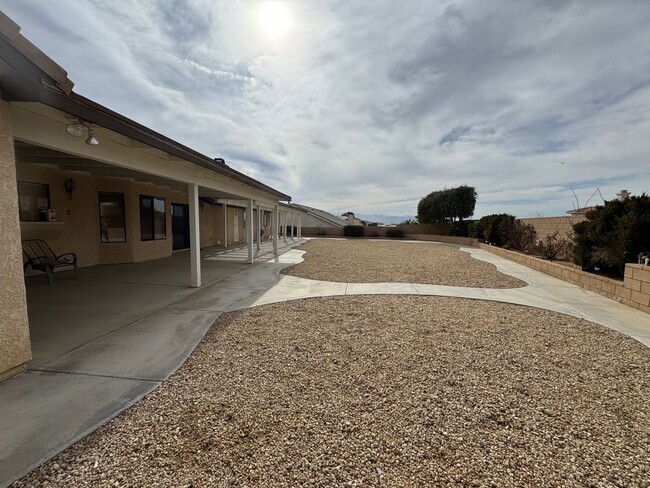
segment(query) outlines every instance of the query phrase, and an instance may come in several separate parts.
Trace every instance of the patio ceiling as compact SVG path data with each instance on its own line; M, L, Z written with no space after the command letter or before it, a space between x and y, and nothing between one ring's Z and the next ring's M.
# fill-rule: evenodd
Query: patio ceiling
M14 146L17 164L38 164L65 171L79 172L97 177L104 177L124 179L136 182L148 183L186 193L188 189L187 184L167 178L140 172L127 168L112 165L91 159L23 142L16 141ZM228 199L235 200L243 198L235 194L202 187L198 188L201 196L219 199Z

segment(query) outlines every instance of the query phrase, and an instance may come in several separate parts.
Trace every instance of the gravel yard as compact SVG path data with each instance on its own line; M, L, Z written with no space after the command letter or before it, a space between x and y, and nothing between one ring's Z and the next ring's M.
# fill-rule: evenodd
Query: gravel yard
M454 286L497 288L514 288L526 286L524 281L499 272L494 265L473 258L467 253L454 246L431 243L422 243L391 241L315 239L297 249L306 251L304 262L284 269L282 273L293 276L325 281L367 283L390 282L432 284Z
M650 476L650 350L623 335L585 321L547 311L501 303L439 297L365 296L311 299L270 305L222 315L184 366L169 381L127 412L15 484L21 486L265 486L648 486Z

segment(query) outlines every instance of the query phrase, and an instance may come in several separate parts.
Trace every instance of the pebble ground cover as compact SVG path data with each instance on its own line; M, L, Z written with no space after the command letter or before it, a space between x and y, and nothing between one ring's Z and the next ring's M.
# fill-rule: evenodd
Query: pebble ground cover
M650 475L650 349L621 334L582 320L552 312L508 304L455 298L406 296L362 296L309 299L263 306L222 315L183 367L157 390L117 418L14 484L18 487L33 486L266 486L649 486Z

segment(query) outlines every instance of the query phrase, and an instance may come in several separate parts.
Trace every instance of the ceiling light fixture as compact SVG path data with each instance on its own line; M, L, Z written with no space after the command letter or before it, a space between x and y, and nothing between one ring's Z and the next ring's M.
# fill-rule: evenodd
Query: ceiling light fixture
M84 124L80 121L76 121L78 122L71 123L66 126L66 129L69 134L76 137L80 137L83 133Z
M71 123L66 125L66 131L72 136L77 137L82 137L85 128L88 132L88 136L85 141L86 144L95 146L100 144L99 140L96 137L90 123L84 121L80 119L78 119Z
M88 127L88 131L89 135L87 139L85 141L86 144L91 145L99 145L99 141L95 136L93 132L92 128Z

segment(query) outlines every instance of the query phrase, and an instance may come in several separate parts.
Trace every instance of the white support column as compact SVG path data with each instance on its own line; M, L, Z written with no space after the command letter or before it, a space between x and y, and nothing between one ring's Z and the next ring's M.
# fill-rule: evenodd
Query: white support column
M295 236L295 215L292 211L291 216L291 239L294 240Z
M224 215L224 247L227 247L228 243L228 207L226 203L222 204Z
M258 224L257 231L257 249L259 252L261 243L262 237L262 233L263 229L262 224L262 210L261 206L258 206L257 211L257 220Z
M284 241L286 244L287 236L287 211L283 212L283 228L282 233Z
M253 248L254 240L253 242L254 232L254 214L253 199L248 199L247 218L247 227L246 231L247 235L248 251L248 263L253 265L254 261L254 253Z
M298 239L301 239L302 235L302 215L299 215L298 218L298 222L297 233Z
M272 227L273 245L274 255L277 256L278 254L278 234L279 214L278 205L275 205L272 214Z
M189 218L190 222L190 249L191 271L191 287L201 287L200 240L199 213L198 185L195 183L189 183L188 188L189 210L190 214Z

